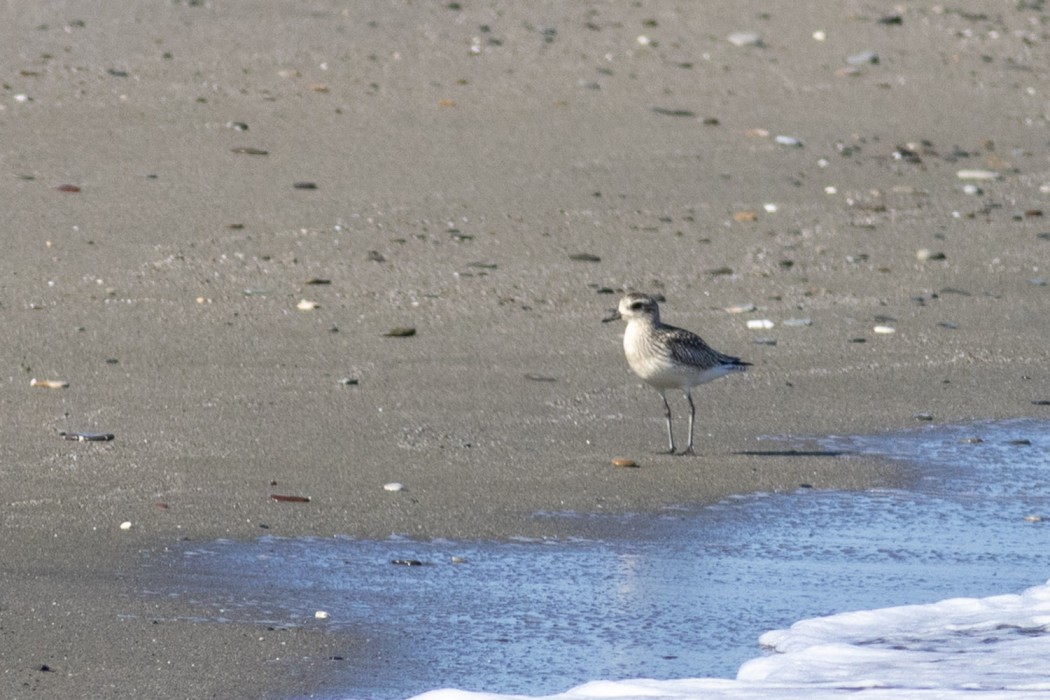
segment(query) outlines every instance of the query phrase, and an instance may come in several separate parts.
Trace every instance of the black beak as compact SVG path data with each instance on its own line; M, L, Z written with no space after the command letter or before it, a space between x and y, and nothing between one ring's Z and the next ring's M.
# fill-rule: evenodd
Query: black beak
M610 315L602 319L602 322L605 323L613 321L620 320L622 317L617 309L610 309L609 311Z

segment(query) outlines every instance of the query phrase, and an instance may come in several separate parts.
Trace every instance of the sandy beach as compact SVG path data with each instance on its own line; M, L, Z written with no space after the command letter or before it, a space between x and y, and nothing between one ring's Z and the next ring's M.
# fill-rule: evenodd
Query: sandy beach
M0 451L0 696L284 698L331 690L332 657L353 655L354 639L313 625L279 630L195 622L192 604L140 596L140 572L150 555L183 540L313 535L493 538L566 535L537 511L628 512L708 502L739 492L900 485L912 476L899 466L807 452L808 438L977 419L1047 415L1050 260L1048 14L1036 3L889 4L797 2L510 3L213 2L159 0L134 4L8 3L0 11L0 196L5 210L0 261L0 399L5 419ZM622 325L599 323L622 292L662 293L664 321L696 331L716 347L754 363L749 372L699 388L696 457L667 457L660 396L630 373L622 354ZM113 433L111 442L63 440L62 432ZM686 403L675 396L676 429L684 436ZM614 469L615 456L636 460L638 469ZM274 502L274 495L309 497L309 502Z

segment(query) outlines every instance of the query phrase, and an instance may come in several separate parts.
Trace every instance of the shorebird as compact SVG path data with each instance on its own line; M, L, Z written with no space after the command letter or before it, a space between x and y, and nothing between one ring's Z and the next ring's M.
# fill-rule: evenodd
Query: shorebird
M631 369L660 393L664 404L669 446L668 453L675 454L671 412L665 393L667 389L680 389L687 399L690 410L688 444L680 454L693 454L693 430L695 419L695 408L691 394L692 388L731 373L743 371L752 364L716 351L693 332L661 323L658 303L653 297L638 293L629 293L621 299L617 308L603 322L621 319L627 323L623 341L625 355Z

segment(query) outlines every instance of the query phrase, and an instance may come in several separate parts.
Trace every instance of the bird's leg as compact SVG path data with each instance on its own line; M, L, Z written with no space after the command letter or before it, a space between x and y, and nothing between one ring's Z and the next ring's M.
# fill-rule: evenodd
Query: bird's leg
M665 415L667 426L667 432L669 444L668 454L675 454L675 447L673 438L672 427L671 409L666 398L665 392L661 389L660 394L663 400L665 411Z
M693 449L693 438L695 415L695 407L691 396L691 392L688 388L684 392L688 402L690 410L689 426L687 447L683 450L682 455L689 455L694 454Z

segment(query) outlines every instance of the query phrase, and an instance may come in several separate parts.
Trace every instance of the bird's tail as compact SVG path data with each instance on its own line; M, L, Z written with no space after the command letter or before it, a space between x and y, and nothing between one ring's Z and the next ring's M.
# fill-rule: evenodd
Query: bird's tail
M748 367L752 366L752 363L744 361L739 358L725 355L721 355L719 358L720 364L724 366L731 371L745 371Z

